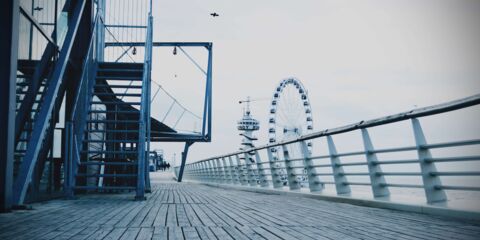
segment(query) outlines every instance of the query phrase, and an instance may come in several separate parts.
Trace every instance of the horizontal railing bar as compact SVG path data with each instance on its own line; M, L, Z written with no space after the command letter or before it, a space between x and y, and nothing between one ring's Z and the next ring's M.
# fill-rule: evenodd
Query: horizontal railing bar
M320 181L320 183L325 184L335 185L337 183L330 181Z
M435 176L480 176L480 172L470 171L459 171L457 172L430 172L430 175Z
M319 164L315 165L311 165L311 167L317 168L332 167L332 164Z
M471 140L467 140L451 142L441 143L429 144L423 145L420 147L429 149L438 148L452 147L463 146L480 144L480 139L475 139Z
M436 158L438 157L432 158L426 158L425 161L432 162L446 162L463 161L478 161L480 160L480 156L461 156L459 157L452 157Z
M344 182L341 184L346 185L358 185L371 186L371 185L370 183L354 182Z
M355 152L339 153L332 155L330 156L333 157L338 157L349 156L362 155L366 153L365 151L355 151Z
M369 163L365 162L352 162L350 163L344 163L336 164L336 166L355 166L362 165L366 165Z
M391 164L404 164L415 163L419 163L419 160L415 159L411 160L396 160L380 161L375 161L374 163L379 165L382 164L380 165Z
M370 174L368 173L341 173L338 175L343 175L347 176L351 175L349 176L366 176Z
M388 184L378 184L382 187L392 187L409 188L424 188L424 186L423 185L409 184L392 184L386 183Z
M392 176L419 176L423 175L421 173L413 172L380 172L382 173L377 173L377 175Z
M417 150L417 147L415 146L409 146L405 147L391 148L380 149L376 149L368 152L371 153L384 153L395 152L410 151Z
M476 187L460 186L450 186L446 185L438 186L439 185L435 186L435 189L452 190L456 190L473 191L480 191L480 187Z

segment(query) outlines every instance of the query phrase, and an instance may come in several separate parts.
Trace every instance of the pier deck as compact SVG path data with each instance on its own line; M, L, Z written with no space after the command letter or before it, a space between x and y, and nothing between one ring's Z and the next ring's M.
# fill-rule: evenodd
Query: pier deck
M383 239L478 239L480 235L480 224L476 222L453 220L441 217L390 210L371 208L311 199L222 189L208 186L185 183L178 184L172 181L164 174L155 173L152 177L152 193L148 195L146 201L133 201L133 194L101 194L80 196L75 200L56 200L33 204L33 210L16 211L0 215L0 239L223 239Z

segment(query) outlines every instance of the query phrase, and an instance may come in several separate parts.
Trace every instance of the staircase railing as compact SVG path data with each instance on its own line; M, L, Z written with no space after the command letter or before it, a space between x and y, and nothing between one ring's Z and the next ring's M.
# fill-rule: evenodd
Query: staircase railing
M142 82L142 90L140 110L139 129L139 135L137 148L138 152L137 186L136 199L144 199L145 187L145 174L147 166L146 163L148 159L146 151L149 151L150 125L150 94L152 50L153 34L152 29L153 19L151 10L152 6L150 1L150 10L148 16L147 31L145 43L145 47L144 64Z
M49 82L49 86L45 94L45 98L41 108L35 121L35 127L28 142L25 156L21 164L19 173L15 180L13 202L18 205L23 204L34 169L36 165L43 141L47 133L47 129L50 125L50 121L55 103L56 98L58 95L67 66L72 48L83 13L86 1L79 1L74 8L68 30L57 62Z
M73 196L73 188L75 185L75 177L80 159L80 152L85 135L84 131L86 122L86 116L88 113L90 102L92 96L95 83L95 78L97 63L96 58L98 49L96 49L97 25L102 19L99 14L97 14L93 24L92 32L86 56L83 62L83 68L79 84L77 88L76 94L70 117L65 126L65 150L66 156L64 168L65 173L64 188L67 196Z

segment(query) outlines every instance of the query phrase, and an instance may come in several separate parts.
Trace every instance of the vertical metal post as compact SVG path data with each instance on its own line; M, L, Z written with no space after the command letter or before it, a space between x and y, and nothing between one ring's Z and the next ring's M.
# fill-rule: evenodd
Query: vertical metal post
M208 182L213 182L213 175L210 170L209 167L208 161L202 161L205 175L205 180Z
M351 191L350 186L346 184L347 180L342 166L339 164L341 164L340 159L337 155L337 151L335 145L331 136L327 136L328 147L329 149L330 157L332 168L337 194L349 194Z
M217 171L219 174L219 183L225 183L225 173L222 166L219 158L217 158L215 159L217 167Z
M137 148L137 152L138 156L137 161L137 181L136 194L135 199L138 200L145 200L145 195L144 197L145 189L145 156L145 149L144 145L146 140L142 137L140 137L139 140ZM146 136L145 135L145 124L142 119L139 123L139 127L140 131L139 136Z
M426 160L427 159L431 158L431 154L428 148L422 147L427 144L427 142L420 124L419 120L414 118L412 121L413 130L416 144L417 148L417 152L420 164L422 174L422 178L427 201L428 203L441 202L448 200L445 193L441 188L442 184L440 178L436 175L430 174L437 171L434 163Z
M214 182L219 183L220 183L220 178L217 166L215 160L216 159L211 159L210 161L212 166L212 170L214 174Z
M237 167L239 175L239 178L241 185L248 185L248 180L244 170L244 166L242 166L240 158L238 155L234 155L236 156Z
M321 181L317 173L312 160L311 158L311 154L307 144L304 140L299 142L301 148L304 159L304 165L307 172L308 179L310 192L320 192L324 189L324 185Z
M255 151L255 155L257 167L259 178L261 188L262 187L268 187L269 185L269 183L266 177L264 168L259 154L258 151Z
M227 162L225 158L226 157L222 157L223 170L224 174L224 183L225 183L229 184L228 183L232 184L232 181L231 174L228 164L227 166Z
M257 180L254 172L251 165L250 154L248 153L244 153L244 154L245 165L247 170L247 180L250 186L257 186Z
M18 35L19 17L19 1L15 0L7 0L2 2L2 6L0 9L0 27L4 36L0 38L0 65L1 63L0 72L0 125L5 129L0 132L0 212L10 211L12 204L13 171L14 157L14 145L16 94L15 90L16 82L17 65L18 43L19 33Z
M228 162L229 166L228 167L230 174L231 183L233 184L237 184L241 181L238 180L238 175L234 165L233 164L232 156L228 156Z
M73 161L74 157L74 145L73 137L74 139L73 128L73 123L69 121L69 122L66 123L65 128L65 148L64 171L64 192L66 197L68 198L72 198L73 196L73 181L74 175L73 168L73 164L77 164Z
M97 5L97 14L100 14L96 29L97 33L96 34L96 48L97 60L100 62L104 61L105 38L105 26L104 22L105 20L105 16L106 0L98 0Z
M206 162L208 166L207 170L208 169L209 169L210 181L214 183L216 182L216 174L212 165L212 161L211 160L207 160L207 162Z
M288 150L286 146L287 145L282 145L283 154L284 156L285 166L287 174L289 189L292 190L299 190L301 187L297 178L298 178L294 168L292 162L290 162L290 158Z
M283 185L280 174L277 168L278 168L277 164L271 151L274 148L268 148L267 151L270 169L272 179L273 187L276 188L283 188Z
M389 196L390 194L388 187L386 185L386 180L382 174L382 170L378 162L377 155L373 152L374 148L367 129L361 129L365 152L370 179L371 183L372 191L375 198Z

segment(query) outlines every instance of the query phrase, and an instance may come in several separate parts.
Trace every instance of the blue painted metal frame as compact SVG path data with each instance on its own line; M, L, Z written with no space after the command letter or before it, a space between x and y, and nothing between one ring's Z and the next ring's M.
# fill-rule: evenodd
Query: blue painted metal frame
M19 31L18 27L19 23L19 14L18 9L19 5L19 1L15 0L8 0L3 2L0 11L0 28L5 35L0 40L0 50L2 54L0 57L0 80L0 112L0 125L4 128L0 134L0 212L9 211L12 205L12 185L13 181L14 149L15 98L16 96L15 91L16 81Z
M206 74L206 82L203 112L202 133L200 134L171 133L162 133L162 137L153 139L154 141L163 142L210 142L212 134L211 122L212 118L212 86L213 52L213 43L209 42L151 42L152 47L205 47L208 52L208 62ZM140 47L145 46L145 43L141 42L107 42L104 47Z
M49 86L46 93L44 103L35 122L35 128L32 133L30 141L28 143L25 157L20 167L20 171L16 179L15 178L13 200L14 204L20 205L23 204L28 187L32 174L34 168L44 139L55 102L65 71L80 22L85 6L85 1L78 1L73 13L65 39L64 43L60 52L59 58L54 70Z
M73 197L73 188L75 185L75 176L80 159L80 151L84 136L83 132L86 124L86 118L88 111L88 107L92 98L95 81L95 76L97 63L96 59L98 56L98 48L96 48L98 33L97 29L102 20L100 15L97 14L92 26L92 34L85 59L82 65L82 74L76 92L74 103L72 107L72 112L66 124L65 143L65 171L64 190L67 197Z
M137 148L138 153L137 164L137 186L135 200L143 200L145 199L146 171L148 171L148 155L150 136L150 95L151 73L152 51L153 33L152 26L153 22L151 1L150 4L150 10L148 15L147 34L145 44L145 51L142 84L142 89L139 124L139 134Z

